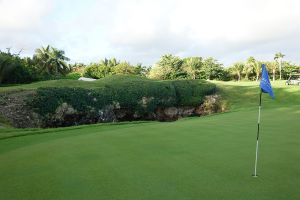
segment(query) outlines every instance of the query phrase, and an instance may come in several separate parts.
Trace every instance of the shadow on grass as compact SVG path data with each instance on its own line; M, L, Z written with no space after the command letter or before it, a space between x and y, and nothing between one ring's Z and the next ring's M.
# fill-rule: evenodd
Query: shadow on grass
M110 129L113 127L117 127L127 125L127 126L141 124L151 123L151 121L134 121L130 122L126 122L110 123L106 123L92 124L75 126L58 128L49 128L45 129L37 128L28 128L24 129L10 128L4 128L0 129L0 140L7 139L9 138L23 136L40 134L49 133L55 133L68 131L77 130L83 129L87 127L91 128L95 128L101 130L98 128L105 128L109 127Z

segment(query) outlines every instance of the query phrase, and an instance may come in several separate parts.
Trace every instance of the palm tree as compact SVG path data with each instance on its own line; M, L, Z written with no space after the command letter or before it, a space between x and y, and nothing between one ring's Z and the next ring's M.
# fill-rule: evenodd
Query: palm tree
M279 63L279 67L280 79L281 81L281 77L282 63L282 59L285 55L280 52L279 52L275 54L274 59L276 61Z
M117 61L116 58L109 59L105 58L104 60L100 60L99 64L103 66L105 66L111 68L116 66L121 63Z
M70 71L70 67L67 65L66 61L67 61L71 60L64 55L66 53L62 50L59 50L55 48L48 45L46 48L43 47L36 49L35 53L34 58L37 59L38 63L40 63L42 70L47 72L49 74L65 74Z
M51 47L52 51L51 52L51 60L53 65L55 69L55 72L58 73L65 74L70 71L70 67L67 65L66 61L67 61L71 60L69 58L65 56L65 52L63 50L59 50L55 48Z
M245 79L248 80L249 78L249 74L253 73L254 70L255 60L253 57L249 57L246 62L243 69L243 73L245 74Z
M100 60L99 64L100 62L100 65L107 66L108 66L108 59L106 57L104 60Z
M232 69L233 73L238 76L238 81L242 80L241 79L241 75L244 68L244 63L240 62L236 62L238 63L233 64Z
M272 81L275 81L276 72L277 66L276 62L267 62L266 64L268 69L271 71L272 71Z
M259 61L255 61L253 64L255 73L256 75L256 81L258 81L261 70L261 62Z
M246 64L247 65L251 65L251 67L254 72L256 76L256 79L254 80L258 81L261 69L260 62L255 59L255 58L251 56L251 57L248 58Z
M109 60L108 61L108 66L110 67L114 67L118 65L119 64L121 63L115 59L117 58L113 58Z
M43 71L47 71L48 74L50 74L50 62L49 64L50 56L50 47L49 44L46 48L42 47L35 50L34 60L35 58L41 66L40 66Z

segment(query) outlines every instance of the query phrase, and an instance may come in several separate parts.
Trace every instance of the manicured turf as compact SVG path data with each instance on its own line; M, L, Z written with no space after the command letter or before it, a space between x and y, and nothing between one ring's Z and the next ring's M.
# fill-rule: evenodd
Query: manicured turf
M0 135L10 134L14 136L28 134L27 136L15 137L0 140L0 199L127 199L160 199L165 200L172 199L252 199L300 199L300 193L300 136L299 132L300 110L300 87L286 87L279 83L275 84L275 94L277 98L274 102L264 95L263 102L260 154L258 169L259 178L251 177L254 163L257 114L257 83L226 83L216 82L223 90L223 94L232 108L230 112L206 117L185 119L170 123L153 122L149 123L130 123L119 125L99 125L72 127L63 129L31 130L0 129Z

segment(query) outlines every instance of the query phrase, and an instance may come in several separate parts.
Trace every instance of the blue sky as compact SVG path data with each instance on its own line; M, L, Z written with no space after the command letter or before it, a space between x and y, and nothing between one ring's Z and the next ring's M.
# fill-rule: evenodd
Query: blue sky
M262 1L256 0L166 0L96 0L75 1L67 0L62 1L54 0L0 0L0 49L4 50L9 47L16 52L22 49L22 56L30 56L34 53L34 49L47 44L65 50L67 56L71 58L71 62L95 62L105 57L115 57L120 60L127 60L132 63L142 63L146 65L153 65L162 54L170 53L180 56L200 56L204 57L213 56L225 65L229 65L236 61L244 60L251 55L261 60L272 60L275 53L280 51L286 55L285 59L300 64L300 12L300 3L296 0L266 0Z

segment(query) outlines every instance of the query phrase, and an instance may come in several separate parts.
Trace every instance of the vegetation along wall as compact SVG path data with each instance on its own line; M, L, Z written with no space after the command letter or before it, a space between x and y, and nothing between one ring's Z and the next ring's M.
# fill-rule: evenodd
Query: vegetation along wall
M104 78L95 82L93 88L81 87L85 84L75 86L69 85L62 85L59 87L51 87L51 83L48 87L39 87L35 90L14 92L9 92L1 98L9 98L11 102L16 101L15 107L20 107L10 112L4 112L5 105L1 105L0 111L4 117L8 113L15 112L7 117L14 126L21 127L27 126L38 127L54 127L103 122L125 121L136 120L155 120L166 121L175 120L181 117L205 114L205 109L201 107L208 96L216 94L216 85L203 80L153 80L136 76L131 76L117 75ZM28 123L26 120L35 122ZM20 110L24 110L23 115Z

